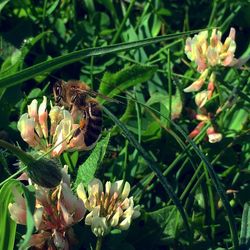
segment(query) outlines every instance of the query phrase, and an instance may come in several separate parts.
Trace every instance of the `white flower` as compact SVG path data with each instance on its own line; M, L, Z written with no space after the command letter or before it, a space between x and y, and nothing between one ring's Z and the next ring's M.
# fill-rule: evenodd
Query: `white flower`
M115 182L111 184L111 182L106 182L105 187L105 192L103 189L103 185L99 179L94 178L88 185L88 195L87 195L82 183L78 185L77 190L78 197L82 200L86 208L89 212L85 219L85 225L91 225L91 229L93 233L97 236L103 236L109 233L112 228L117 228L121 230L127 230L130 225L132 220L140 216L139 206L134 207L133 197L128 198L130 190L130 184L121 180Z

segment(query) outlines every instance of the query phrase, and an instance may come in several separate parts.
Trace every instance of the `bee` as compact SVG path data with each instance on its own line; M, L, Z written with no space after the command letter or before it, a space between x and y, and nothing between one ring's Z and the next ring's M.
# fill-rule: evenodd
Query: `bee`
M67 82L60 80L54 84L53 88L53 92L56 104L59 106L63 106L68 109L69 109L74 120L76 121L80 116L79 127L74 133L72 138L76 137L82 133L84 142L84 150L88 150L92 148L96 143L101 135L102 127L102 111L101 106L95 98L99 94L90 89L86 83L76 80L71 80Z

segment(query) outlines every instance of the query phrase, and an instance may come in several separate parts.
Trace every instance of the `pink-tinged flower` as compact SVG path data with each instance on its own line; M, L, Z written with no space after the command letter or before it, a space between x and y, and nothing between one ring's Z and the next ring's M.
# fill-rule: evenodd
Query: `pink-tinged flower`
M37 109L38 105L37 100L33 100L29 106L28 104L28 113L23 114L20 118L17 125L18 129L21 133L23 140L27 142L30 146L43 153L46 153L51 150L50 157L56 157L66 150L83 150L87 148L82 138L84 133L80 129L80 132L76 135L75 131L79 128L79 124L75 123L70 112L66 110L62 107L52 105L48 114L47 107L47 99L48 98L44 97L42 102Z
M89 212L85 219L85 224L91 226L91 230L97 237L104 236L110 232L111 228L117 228L121 230L127 230L131 223L132 219L137 218L140 214L139 210L139 206L134 206L133 197L128 197L130 190L130 184L121 180L111 184L111 182L106 182L105 187L105 192L103 189L103 185L99 179L93 179L88 186L88 196L86 193L84 188L82 184L79 184L77 188L77 193L80 199L82 199L86 208Z
M21 136L25 142L27 142L30 146L35 147L39 144L39 138L35 132L35 122L33 118L29 118L28 114L26 113L20 117L20 118L17 124L17 127L20 132L21 132Z
M85 212L85 208L83 202L74 195L71 190L68 181L70 180L64 167L63 180L58 187L51 189L44 188L37 185L35 185L36 195L35 193L36 200L36 204L34 216L35 225L37 230L37 234L33 234L29 242L29 247L35 247L39 249L49 249L53 250L60 249L70 249L70 243L74 243L75 240L71 226L83 219ZM15 202L9 204L9 211L13 220L20 224L26 224L26 209L24 197L20 194L14 191L14 196Z
M197 70L200 72L204 71L207 67L206 62L206 53L208 44L207 42L208 32L206 31L202 31L204 32L200 32L197 36L196 34L192 39L190 38L186 39L185 52L188 58L196 63L198 67Z
M233 66L237 64L238 60L234 58L235 54L236 47L235 38L235 29L231 28L229 35L226 39L224 43L221 42L221 37L222 35L220 31L213 29L213 30L208 43L208 32L201 32L197 35L192 38L187 38L185 48L185 52L188 58L192 61L197 65L197 71L202 73L198 80L196 81L188 87L183 90L186 92L197 91L201 88L204 83L202 76L203 73L209 69L211 72L211 68L217 65L228 66Z
M15 203L10 203L8 206L9 211L11 215L12 220L16 221L16 223L24 225L26 224L26 205L24 197L20 194L16 188L15 188L12 190L15 201Z
M206 31L201 32L197 35L192 38L187 38L185 48L185 52L188 58L196 63L198 72L203 72L207 68L211 66L219 65L228 66L232 66L232 64L235 60L234 55L236 49L235 36L235 29L231 27L229 35L226 39L224 43L221 42L222 33L214 28L213 30L208 43L208 32Z
M201 121L203 122L200 122L188 136L191 140L192 139L198 135L198 133L199 135L201 131L205 124L205 122Z
M43 98L43 101L40 105L38 111L38 118L41 129L43 133L44 138L47 138L48 136L48 125L47 123L48 113L46 109L47 105L47 98L45 95Z
M215 131L214 127L212 126L208 128L207 131L208 139L210 143L216 143L222 140L222 134Z
M195 102L197 106L201 109L206 103L209 99L210 100L213 94L214 88L215 88L214 84L215 80L215 76L214 71L210 76L208 85L207 90L200 91L200 92L195 95Z
M209 72L207 68L200 76L198 80L197 80L189 86L182 91L186 92L199 91L203 85L207 77Z

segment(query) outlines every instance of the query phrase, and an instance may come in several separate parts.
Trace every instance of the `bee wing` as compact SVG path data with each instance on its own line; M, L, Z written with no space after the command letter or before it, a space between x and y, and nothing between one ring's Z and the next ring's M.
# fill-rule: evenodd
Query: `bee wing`
M98 96L107 101L112 102L118 103L120 104L121 102L115 99L111 98L99 93L94 91L90 89L85 91L84 92L92 97L98 97Z

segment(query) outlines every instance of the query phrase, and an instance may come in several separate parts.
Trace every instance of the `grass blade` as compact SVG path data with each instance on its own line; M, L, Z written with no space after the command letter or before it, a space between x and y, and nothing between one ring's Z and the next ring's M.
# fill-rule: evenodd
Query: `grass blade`
M107 108L103 107L104 112L112 119L115 123L124 133L129 141L138 151L146 161L151 169L153 171L154 171L159 180L166 192L173 201L180 213L182 217L187 230L190 235L189 239L192 241L192 234L188 221L187 216L180 201L176 195L173 191L171 186L167 181L165 177L164 177L159 169L159 166L143 148L136 140L123 123L120 122Z
M157 43L170 40L176 39L188 35L202 31L205 29L196 30L187 32L181 32L177 34L173 34L161 36L153 38L150 38L134 42L123 43L101 47L80 50L61 56L55 58L51 60L36 64L36 65L29 67L14 74L9 75L4 77L0 80L0 88L7 88L32 78L43 73L52 71L56 69L60 68L66 65L79 61L92 56L96 56L105 55L105 54L119 52L128 50L135 49Z

